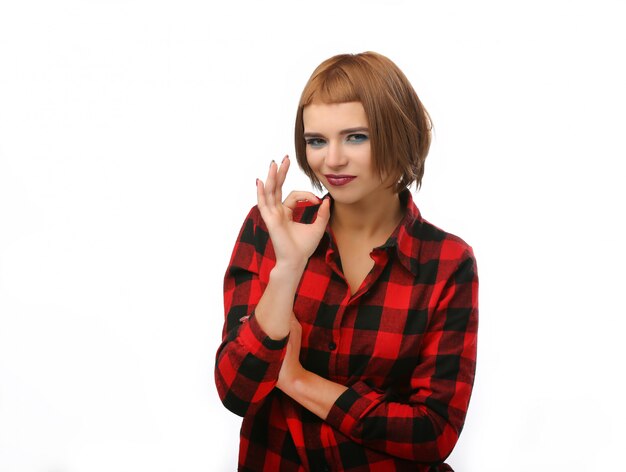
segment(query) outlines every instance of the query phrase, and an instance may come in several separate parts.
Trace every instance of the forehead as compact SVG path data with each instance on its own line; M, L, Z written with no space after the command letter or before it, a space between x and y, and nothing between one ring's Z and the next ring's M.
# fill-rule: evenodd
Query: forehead
M303 112L303 121L305 132L328 130L339 130L358 127L368 127L367 115L361 102L328 103L314 102L304 107Z

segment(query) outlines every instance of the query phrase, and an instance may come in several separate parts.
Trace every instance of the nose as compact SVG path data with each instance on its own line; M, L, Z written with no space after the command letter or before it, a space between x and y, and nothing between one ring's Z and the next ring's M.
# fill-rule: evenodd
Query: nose
M328 167L333 168L339 168L344 166L347 162L347 158L341 144L334 141L330 141L327 147L327 153L325 158L325 162Z

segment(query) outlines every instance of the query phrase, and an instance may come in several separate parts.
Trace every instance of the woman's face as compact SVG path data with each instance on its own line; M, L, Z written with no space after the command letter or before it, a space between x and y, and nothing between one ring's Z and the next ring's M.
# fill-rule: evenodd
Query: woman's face
M336 202L350 204L374 200L383 192L393 193L393 189L385 188L390 184L382 180L374 168L371 155L371 147L367 116L361 102L332 103L316 103L306 106L303 111L304 135L306 143L306 152L307 162L319 180L328 190Z

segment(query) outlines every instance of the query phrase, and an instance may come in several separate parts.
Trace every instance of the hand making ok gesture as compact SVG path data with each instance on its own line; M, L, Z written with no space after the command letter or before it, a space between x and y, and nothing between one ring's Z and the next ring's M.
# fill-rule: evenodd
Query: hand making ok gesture
M315 222L311 224L305 224L294 222L292 218L293 211L298 201L305 201L320 202L319 198L310 192L302 191L293 191L282 202L282 188L291 160L286 156L279 166L272 160L265 185L261 180L257 179L257 193L258 207L262 217L268 229L276 257L276 264L292 267L303 267L316 248L324 232L330 217L330 199L325 199L320 206Z

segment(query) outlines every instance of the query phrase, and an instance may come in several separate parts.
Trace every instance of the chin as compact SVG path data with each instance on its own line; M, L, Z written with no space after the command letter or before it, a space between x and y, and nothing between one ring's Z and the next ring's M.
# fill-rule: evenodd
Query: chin
M328 190L334 201L338 203L345 204L353 204L358 202L363 199L364 195L358 195L352 192L344 192L340 190L336 190Z

